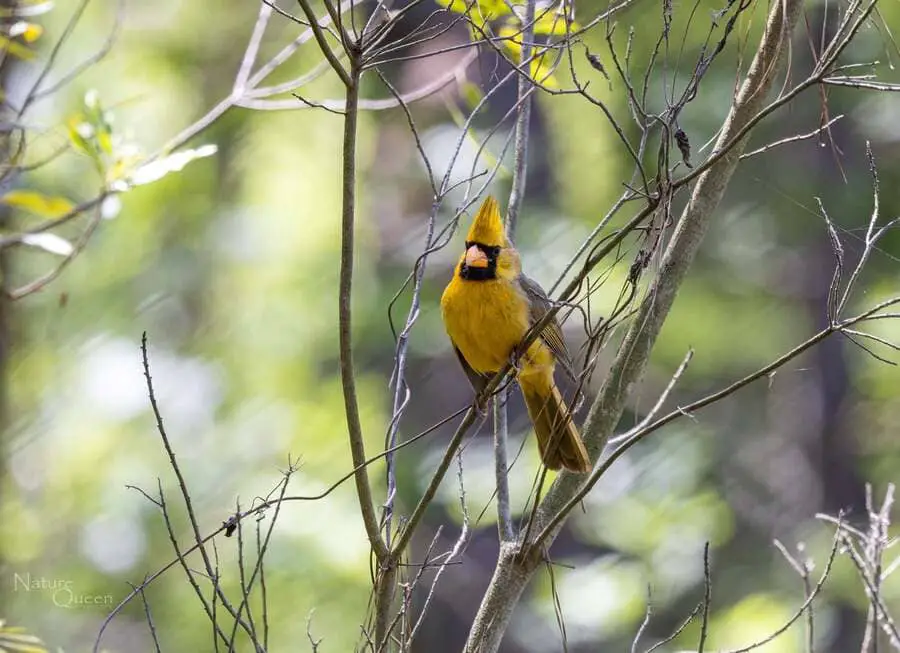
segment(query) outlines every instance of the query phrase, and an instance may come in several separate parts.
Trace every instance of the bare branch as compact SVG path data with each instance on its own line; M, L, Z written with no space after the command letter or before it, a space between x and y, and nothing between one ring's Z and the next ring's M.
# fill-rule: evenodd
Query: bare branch
M356 487L363 519L371 546L379 561L387 556L388 549L380 535L367 469L363 464L366 458L356 390L356 383L352 352L352 307L351 303L353 275L356 177L356 149L360 71L355 62L351 62L351 71L347 79L347 106L344 121L344 134L342 164L342 205L340 274L339 285L339 331L340 365L348 432L355 473ZM309 15L308 0L299 0Z
M457 453L458 471L459 497L463 519L463 523L460 534L451 550L439 567L432 582L429 592L422 607L420 615L411 631L409 638L410 642L414 641L415 636L421 626L442 574L452 562L460 556L470 537L469 515L466 500L465 489L463 481L463 470L461 453Z
M810 579L810 573L812 570L812 563L808 560L801 561L794 557L780 541L776 539L774 542L775 547L780 551L786 560L800 576L803 583L805 600L808 600L812 591L812 587ZM807 609L806 632L806 653L813 653L815 637L814 620L814 611L811 602ZM798 552L802 554L802 546L798 545Z
M690 349L653 407L641 421L634 427L622 435L616 436L609 439L609 444L616 444L627 440L647 427L662 408L667 400L669 395L687 368L694 354L694 349Z
M831 119L816 129L810 132L780 139L755 150L742 154L740 158L744 159L764 153L782 145L793 143L808 139L820 134L831 127L835 123L845 116L842 114Z
M701 621L701 630L697 653L703 653L708 634L709 618L711 602L711 587L712 583L709 560L709 541L704 544L704 554L703 558L704 566L704 592L703 607Z
M260 2L259 14L248 44L243 55L241 65L234 81L233 88L233 94L238 95L242 94L249 79L264 35L270 18L272 14L273 6L264 2Z
M4 293L12 300L17 300L39 291L55 280L74 259L84 250L102 219L102 201L100 197L106 197L105 193L95 199L81 206L93 205L93 212L88 221L87 225L79 237L72 245L71 251L63 257L51 270L40 277L17 288L11 289L4 289ZM56 224L66 221L78 215L80 207L76 207L66 215L53 221ZM25 242L28 232L8 237L11 244L19 244Z
M158 637L151 613L150 606L143 589L139 589L132 585L132 589L139 591L141 597L147 623L149 628L156 653L161 653L161 649Z
M841 539L840 534L840 527L835 534L831 550L822 574L805 601L795 613L780 627L764 638L747 646L741 648L730 650L724 653L748 653L763 646L772 641L784 633L800 619L820 593L830 575L831 569L836 556Z
M353 80L351 75L342 65L326 40L323 30L315 14L310 5L309 0L297 0L308 20L314 36L322 53L340 79L347 89L349 97L351 90L358 83ZM330 4L326 1L326 7L330 7ZM331 15L333 22L335 17ZM344 43L345 49L348 44ZM350 103L348 98L348 107Z
M849 87L857 89L880 91L881 92L900 92L900 84L864 80L860 78L844 77L827 77L822 79L822 83L828 85Z

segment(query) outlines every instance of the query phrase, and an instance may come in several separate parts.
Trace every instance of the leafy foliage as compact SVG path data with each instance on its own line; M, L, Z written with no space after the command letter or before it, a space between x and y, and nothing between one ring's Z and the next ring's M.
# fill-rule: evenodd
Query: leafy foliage
M24 628L11 626L7 625L5 621L0 618L0 653L48 653L41 640L37 637L28 633Z

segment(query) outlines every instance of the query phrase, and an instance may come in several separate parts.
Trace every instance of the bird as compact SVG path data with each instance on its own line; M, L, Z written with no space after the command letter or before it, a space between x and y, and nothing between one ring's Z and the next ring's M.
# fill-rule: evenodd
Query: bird
M482 392L492 377L512 360L514 373L533 425L542 462L550 469L585 473L591 470L590 460L572 416L555 382L554 373L557 361L571 374L571 360L559 323L554 317L524 352L518 351L527 333L554 305L541 286L523 273L520 258L506 234L497 201L489 196L482 203L467 234L465 248L442 295L441 309L444 325L459 360L476 393Z

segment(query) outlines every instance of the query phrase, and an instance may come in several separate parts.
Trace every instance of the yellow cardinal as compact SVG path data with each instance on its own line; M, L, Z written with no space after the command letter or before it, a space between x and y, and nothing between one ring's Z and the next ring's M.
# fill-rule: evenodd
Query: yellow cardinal
M466 248L442 297L442 314L446 329L462 365L476 392L480 392L494 374L504 367L532 325L539 321L552 305L542 287L522 273L519 255L507 240L496 200L489 196L481 206L467 235ZM554 381L554 370L557 360L571 370L570 359L559 324L554 318L520 358L516 375L537 437L540 454L545 465L551 469L565 468L581 474L590 470L590 461L572 417Z

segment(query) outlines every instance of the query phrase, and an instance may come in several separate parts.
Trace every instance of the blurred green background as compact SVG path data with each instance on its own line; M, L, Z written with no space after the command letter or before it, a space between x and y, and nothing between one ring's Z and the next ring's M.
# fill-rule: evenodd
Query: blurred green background
M341 117L297 103L292 111L229 110L188 145L215 143L219 153L123 196L119 216L102 222L85 252L46 290L7 306L4 460L0 533L2 617L66 651L89 651L102 621L134 584L172 559L172 550L158 509L127 484L153 493L160 478L183 544L192 538L146 396L139 345L146 330L157 396L204 534L277 484L290 455L302 461L287 494L318 493L351 468L337 365L337 302ZM803 601L802 583L771 544L774 537L825 564L832 530L813 517L847 508L854 523L864 518L864 483L873 482L877 496L900 477L900 372L835 337L765 380L652 436L612 467L553 547L554 575L570 651L627 650L644 614L649 584L654 615L642 642L668 635L702 597L703 545L711 542L713 601L710 648L745 645L783 623ZM755 131L750 148L818 127L827 102L828 117L844 114L827 138L814 138L750 158L735 176L621 427L636 423L652 405L690 346L697 352L671 403L686 404L761 367L823 326L835 256L814 198L819 196L843 238L849 261L858 255L873 200L864 142L871 141L881 177L881 212L886 220L900 213L900 104L896 95L831 88L808 91ZM92 88L115 115L114 132L152 153L230 94L259 4L161 1L126 4L118 39L106 58L29 114L46 148L66 142L65 124ZM356 359L363 425L369 454L380 451L389 420L394 346L386 308L423 249L431 191L402 110L363 113L360 124L358 246L354 295ZM352 651L369 598L369 556L352 482L319 502L288 502L281 511L266 561L272 651L307 650L307 617L323 651ZM543 95L534 104L529 183L517 242L528 274L548 288L632 175L627 155L599 110L579 97ZM447 569L421 632L417 651L458 651L490 575L498 547L493 506L488 506L494 486L490 431L486 426L464 449L465 485L474 535L460 563ZM429 261L407 378L413 394L399 433L408 438L470 402L471 393L442 329L437 302L464 239L460 233ZM746 68L768 9L761 3L748 12L679 121L701 162L732 98L739 61ZM212 630L181 570L175 567L145 592L165 651L212 651ZM858 651L866 600L851 565L841 560L817 609L817 651ZM654 107L689 74L720 2L702 0L689 27L692 5L675 5L672 46L650 80ZM517 611L502 650L509 653L562 650L548 573L542 572ZM451 112L468 110L452 86L412 106L423 145L439 175L460 132ZM452 423L398 454L398 514L412 510L452 430ZM23 186L77 200L91 199L99 186L88 159L72 153L19 180ZM440 527L436 551L451 547L461 525L457 480L450 473L414 544L411 560L420 560ZM852 304L861 309L900 290L900 238L892 233L875 253ZM539 462L520 398L511 399L512 451L525 447L510 475L514 510L523 507ZM617 45L635 25L634 68L644 70L661 25L660 3L639 2L618 17ZM61 57L64 64L86 58L106 39L117 3L93 0ZM794 42L790 82L801 79L837 11L811 1ZM111 625L102 643L108 651L148 651L152 645L142 605L135 600ZM881 60L877 70L896 82L897 46L873 21L850 51L846 62ZM460 53L387 65L383 71L402 92L418 88L464 56ZM46 29L36 61L18 63L5 80L10 96L27 84L74 8L63 2L38 20ZM620 83L607 84L577 51L576 69L636 138ZM51 254L16 250L6 282L15 286L50 268ZM512 107L516 88L506 85L474 125L478 139ZM263 39L260 61L297 36L298 27L276 15ZM270 81L284 81L311 69L321 58L311 44L299 50ZM470 81L488 88L506 68L487 50L466 74ZM627 258L593 299L593 311L609 311L629 268ZM237 587L235 538L216 541L224 585ZM317 100L341 97L339 84L329 74L302 92ZM761 650L776 653L803 650L799 626ZM611 70L602 26L584 38ZM880 24L900 26L900 5L885 3ZM900 584L895 577L883 590L890 607L900 608ZM900 324L882 320L871 331L898 340ZM437 218L445 225L462 195L452 192ZM374 75L368 75L364 97L388 97ZM459 24L433 46L462 42L467 31ZM571 349L585 337L574 318L565 325ZM502 172L490 189L507 202L510 178ZM696 647L696 626L666 651ZM512 123L506 121L488 147L496 156ZM378 500L384 496L384 466L372 466ZM407 31L435 7L429 4L409 14ZM596 8L582 2L577 18L588 21ZM57 587L25 588L23 578ZM401 322L409 302L408 293L398 303ZM421 606L426 585L412 599Z

